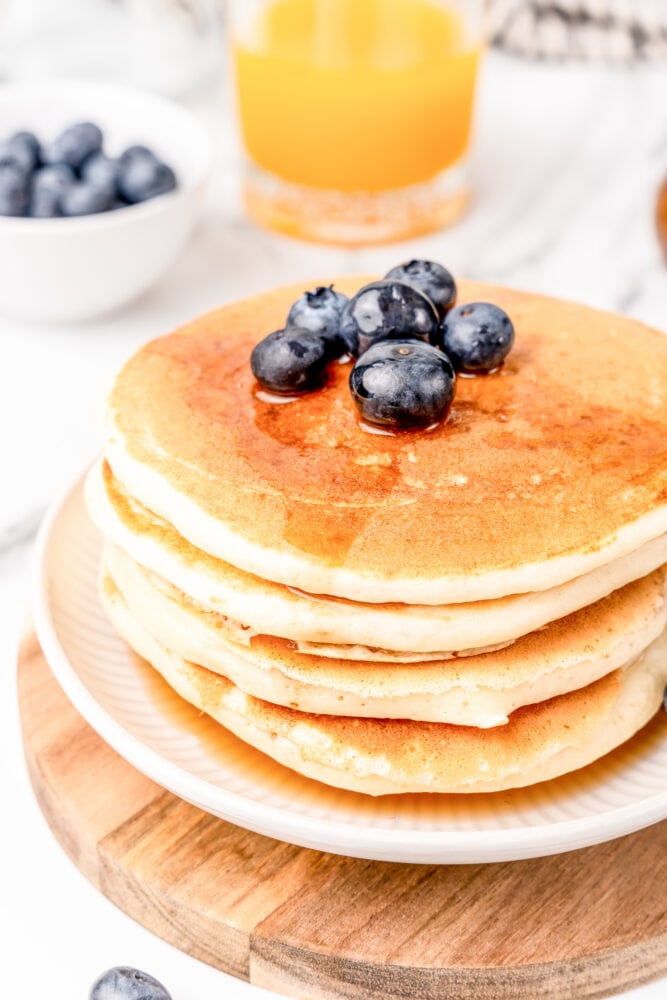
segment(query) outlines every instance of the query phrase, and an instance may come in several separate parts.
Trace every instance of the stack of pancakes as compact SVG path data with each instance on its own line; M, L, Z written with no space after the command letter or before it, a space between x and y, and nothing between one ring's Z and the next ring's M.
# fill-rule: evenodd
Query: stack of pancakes
M335 786L370 793L491 791L534 783L583 766L627 740L659 709L667 677L665 566L667 562L667 338L632 321L551 299L465 282L459 301L490 300L509 312L517 331L515 347L498 373L460 380L448 420L431 430L393 434L360 426L347 387L349 364L335 364L325 389L295 398L274 398L259 390L248 365L251 348L264 335L280 326L302 287L275 291L219 310L145 346L121 371L111 392L105 455L86 483L89 509L105 540L101 595L116 629L183 697L283 765ZM359 279L335 285L350 295L363 283Z

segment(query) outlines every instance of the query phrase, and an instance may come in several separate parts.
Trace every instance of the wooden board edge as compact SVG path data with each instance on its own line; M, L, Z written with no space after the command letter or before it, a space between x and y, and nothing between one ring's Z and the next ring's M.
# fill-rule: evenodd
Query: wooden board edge
M605 1000L614 995L634 989L667 975L667 934L659 938L623 949L604 951L569 962L530 964L503 969L456 967L439 969L396 965L379 965L349 960L251 936L250 951L250 983L301 1000L435 1000L445 997L449 1000L574 1000Z

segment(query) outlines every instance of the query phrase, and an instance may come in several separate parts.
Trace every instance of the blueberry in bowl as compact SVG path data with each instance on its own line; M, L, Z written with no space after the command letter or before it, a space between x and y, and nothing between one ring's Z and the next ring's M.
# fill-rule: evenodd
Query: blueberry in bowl
M198 216L213 161L209 133L195 115L175 103L137 89L113 84L54 81L0 84L0 120L8 137L0 162L7 162L4 183L0 167L0 266L4 275L0 288L0 313L43 322L70 322L88 319L122 306L147 290L176 258ZM151 166L151 183L135 187L132 205L120 192L121 157L125 166L136 161L138 144L151 151L151 163L165 163L173 172L178 184L165 183L166 172ZM56 142L72 125L96 125L103 140L94 129L77 129L66 141ZM137 200L147 193L157 195L147 200ZM34 143L22 133L33 135Z
M105 138L102 129L94 122L79 122L62 130L52 142L42 145L34 133L25 131L15 133L0 143L0 164L4 168L0 173L0 215L17 216L31 215L37 218L69 217L96 214L147 201L175 190L178 185L175 171L148 147L135 145L128 147L116 158L109 156L103 149Z
M90 183L99 188L106 189L114 198L119 196L119 183L121 172L121 158L114 158L101 151L86 160L80 169L81 179Z
M437 337L438 316L434 305L424 294L412 285L397 280L380 280L366 285L350 299L343 310L340 323L340 334L351 348L350 353L361 355L377 341L407 337L433 343Z
M12 160L28 175L41 163L41 146L35 134L26 130L22 130L12 134L0 142L0 160Z
M133 159L125 165L121 164L118 180L118 194L124 199L127 204L135 204L147 201L173 191L177 186L177 180L174 172L168 164L159 161L156 156Z
M111 210L114 194L106 188L83 180L76 182L65 190L60 197L58 205L61 215L67 217L91 215Z
M385 275L386 279L402 281L412 285L428 297L434 305L441 320L456 301L457 292L456 283L450 271L438 262L420 259L413 259L393 268Z
M100 152L103 144L103 132L95 122L84 121L74 123L63 130L50 142L44 146L42 156L45 164L56 164L63 163L75 170L79 169L87 158Z
M382 341L372 345L356 362L350 374L349 384L353 400L363 421L375 425L398 430L426 427L445 419L454 398L456 378L451 362L445 354L437 348L420 340L407 339Z
M124 168L128 166L136 161L144 159L154 159L155 155L152 149L142 144L133 144L123 151L119 158L120 165Z
M27 214L34 218L56 218L62 216L61 204L65 191L77 183L77 176L72 168L64 164L59 164L51 166L46 166L33 174L32 182L30 188L30 202Z
M26 214L30 201L30 184L28 176L20 165L12 159L1 159L0 164L0 215L5 215L11 217L20 217Z
M466 374L486 374L495 370L503 363L513 344L515 335L513 325L508 315L497 305L485 302L475 302L461 305L450 310L441 325L441 347L451 360L456 370Z

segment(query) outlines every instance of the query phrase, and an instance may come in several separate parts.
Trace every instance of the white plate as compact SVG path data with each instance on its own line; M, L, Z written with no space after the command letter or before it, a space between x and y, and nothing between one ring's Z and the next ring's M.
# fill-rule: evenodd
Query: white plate
M514 860L556 853L598 843L632 832L667 817L667 714L662 711L646 729L622 749L570 776L514 792L479 795L398 795L374 798L337 790L299 776L246 745L177 697L154 671L130 652L108 623L96 594L100 542L85 510L80 481L48 515L39 538L34 614L39 640L55 676L84 719L127 761L171 792L206 811L238 825L298 845L361 858L418 863L470 863Z

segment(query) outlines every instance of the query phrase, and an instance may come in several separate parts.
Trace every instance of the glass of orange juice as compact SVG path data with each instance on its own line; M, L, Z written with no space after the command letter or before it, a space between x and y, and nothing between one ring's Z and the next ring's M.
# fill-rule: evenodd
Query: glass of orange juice
M464 210L469 194L468 159L475 82L480 55L481 0L237 0L231 6L232 55L237 88L240 125L246 153L245 200L248 213L262 225L303 238L348 245L382 242L408 237L449 224Z

